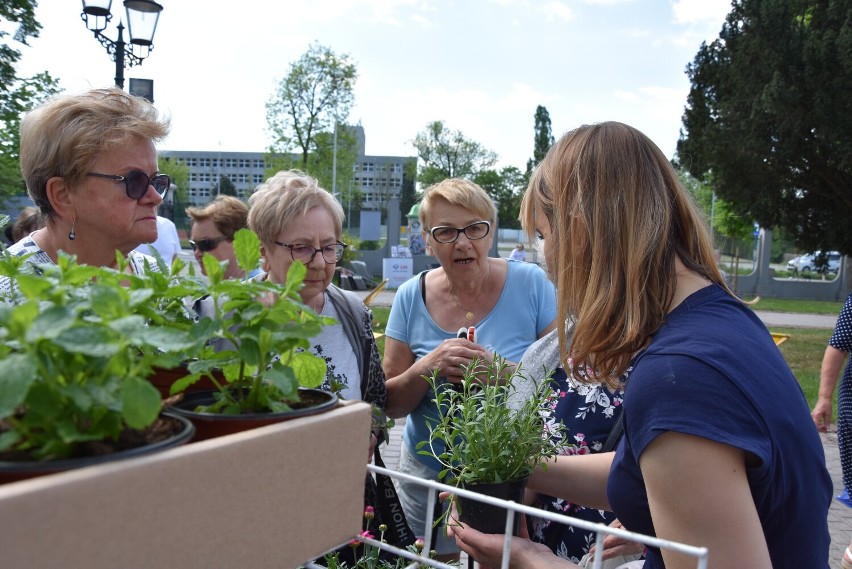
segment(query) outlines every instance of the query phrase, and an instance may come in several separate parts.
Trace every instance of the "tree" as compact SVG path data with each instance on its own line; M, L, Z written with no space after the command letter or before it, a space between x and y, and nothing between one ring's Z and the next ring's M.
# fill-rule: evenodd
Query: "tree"
M334 148L334 132L319 132L315 138L315 150L309 156L305 171L317 179L321 187L332 193L338 192L337 198L342 202L344 192L342 188L348 189L354 177L353 166L357 163L358 155L358 143L355 129L342 124L337 126L337 137L336 176L332 175L335 165ZM333 182L336 178L337 189L333 188Z
M692 174L702 180L711 175L717 194L728 202L735 214L754 218L765 228L783 227L804 250L835 249L852 254L852 191L852 71L852 4L841 0L735 0L718 39L703 45L687 70L692 85L683 119L683 127L677 149L679 162Z
M228 176L220 173L219 180L217 191L217 195L225 195L237 197L238 193L235 186Z
M471 178L481 171L489 169L497 162L497 155L476 142L468 139L461 132L447 129L442 121L435 121L428 124L425 130L418 133L412 142L423 165L417 180L424 186L428 186L447 178Z
M20 50L6 42L9 35L8 30L18 25L10 40L18 44L27 45L27 39L37 37L42 26L36 21L34 11L38 3L33 0L6 0L0 3L0 198L25 192L25 186L20 174L19 161L19 128L22 114L48 97L59 91L57 83L48 73L44 72L28 78L17 78L16 65L22 56Z
M331 49L315 43L296 62L291 63L288 74L279 84L276 92L267 104L267 115L268 127L274 138L273 151L285 153L295 150L301 151L303 168L307 170L309 153L316 149L316 135L322 131L333 132L334 124L347 118L354 101L353 87L357 78L356 67L347 54L337 55Z
M527 161L526 180L528 180L535 167L542 161L555 140L552 134L551 121L547 109L542 105L537 106L534 118L535 122L534 132L535 130L533 158Z
M480 171L472 180L483 188L496 203L498 211L498 223L500 227L509 228L520 228L519 215L521 198L525 187L525 176L516 166L504 167L500 172L493 170Z

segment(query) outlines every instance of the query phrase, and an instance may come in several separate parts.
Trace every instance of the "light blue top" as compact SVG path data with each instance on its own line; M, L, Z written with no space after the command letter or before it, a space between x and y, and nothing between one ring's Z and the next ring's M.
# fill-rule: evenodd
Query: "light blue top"
M524 352L556 318L556 302L555 289L543 270L535 264L507 260L508 270L503 290L494 308L477 324L476 342L513 362L519 361ZM444 330L435 323L423 302L419 275L405 282L397 291L385 331L387 336L407 344L417 360L431 352L445 339L456 337L457 330ZM431 388L405 422L404 441L414 457L435 470L439 470L439 463L431 457L417 454L416 444L428 439L429 432L426 417L435 417L433 394Z

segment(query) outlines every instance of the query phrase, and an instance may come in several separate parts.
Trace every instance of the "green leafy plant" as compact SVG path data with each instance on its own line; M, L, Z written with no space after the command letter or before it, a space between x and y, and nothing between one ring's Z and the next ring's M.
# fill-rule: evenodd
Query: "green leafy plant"
M19 460L52 460L73 456L83 442L119 439L125 429L141 430L153 424L161 411L161 400L157 391L147 380L155 367L170 367L205 345L204 329L193 322L179 300L181 290L169 274L134 275L127 271L127 260L117 254L118 270L76 264L76 259L61 252L56 264L37 265L4 252L0 256L0 274L13 280L15 289L0 307L0 426L0 451Z
M460 389L455 389L453 385L438 379L437 372L427 379L435 394L436 416L426 420L430 430L429 439L418 444L418 453L436 458L443 465L438 477L457 486L499 483L527 478L538 465L546 466L546 461L557 454L557 448L551 441L551 434L564 432L564 426L551 420L552 410L552 391L550 381L539 381L532 395L516 410L506 407L506 400L514 389L513 384L522 374L520 367L510 372L505 359L495 355L493 361L485 363L475 360L465 368Z
M306 267L298 261L291 265L284 286L265 280L250 279L242 281L225 278L225 266L208 253L202 259L209 282L204 291L208 295L205 301L212 306L212 317L205 314L198 324L210 332L210 343L197 359L188 365L190 375L173 383L171 393L179 393L203 376L209 377L217 388L217 401L197 409L202 412L235 414L288 411L300 398L300 387L317 388L327 375L325 361L309 352L309 339L319 333L324 325L333 321L318 315L302 302L298 294L306 273ZM257 267L260 257L260 241L252 231L243 228L234 235L234 247L237 263L247 272ZM225 381L215 375L220 370Z

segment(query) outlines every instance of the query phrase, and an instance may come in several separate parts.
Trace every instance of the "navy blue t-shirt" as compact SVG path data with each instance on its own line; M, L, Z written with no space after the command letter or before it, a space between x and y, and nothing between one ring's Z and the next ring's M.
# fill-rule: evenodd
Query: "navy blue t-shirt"
M823 449L803 393L767 330L752 311L714 284L694 293L672 312L647 349L635 358L624 397L625 435L617 448L608 483L608 496L614 512L628 530L655 536L643 478L637 462L643 451L657 436L670 431L697 436L742 449L757 458L757 465L749 468L747 475L774 569L827 568L829 543L827 516L833 485L826 469ZM650 547L644 569L658 569L664 566L659 550Z

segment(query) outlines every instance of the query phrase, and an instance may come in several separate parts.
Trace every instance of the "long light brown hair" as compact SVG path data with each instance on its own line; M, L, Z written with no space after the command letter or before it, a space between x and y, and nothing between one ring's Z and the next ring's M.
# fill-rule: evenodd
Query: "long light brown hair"
M664 322L676 288L675 260L678 256L686 268L729 290L717 266L713 244L703 217L682 186L672 165L648 137L631 127L614 121L580 127L565 134L550 150L533 175L522 201L521 220L531 239L535 232L535 215L544 215L551 227L551 250L549 271L558 289L557 321L577 320L570 346L566 346L565 328L559 327L561 359L566 366L572 358L574 378L589 382L580 372L586 370L592 379L615 387L633 357Z

